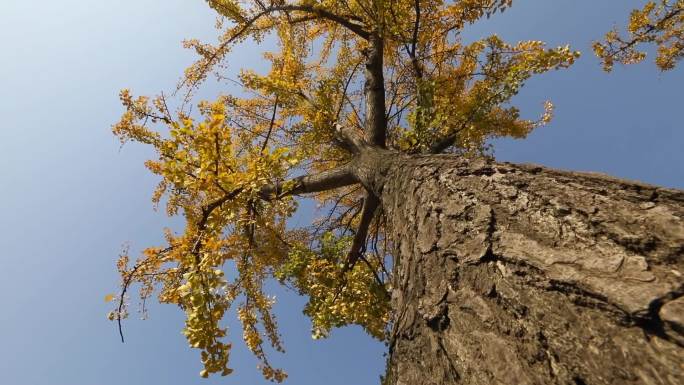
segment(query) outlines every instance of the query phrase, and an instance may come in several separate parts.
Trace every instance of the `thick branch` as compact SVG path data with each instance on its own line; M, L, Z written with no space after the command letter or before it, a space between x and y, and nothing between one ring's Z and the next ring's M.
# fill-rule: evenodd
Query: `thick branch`
M339 146L340 146L353 154L358 154L365 147L369 145L363 138L356 134L353 129L347 128L337 124L335 128L335 140Z
M341 25L365 39L368 37L368 32L364 30L362 25L355 23L363 20L353 15L339 15L317 6L309 4L287 4L271 5L267 7L263 3L258 2L261 9L260 12L248 19L241 17L240 21L245 23L246 28L253 24L257 20L262 17L271 13L280 11L289 12L302 12L310 14L318 18L327 19ZM210 6L219 13L232 19L236 18L233 11L219 2L209 0ZM297 19L295 22L303 21L305 19ZM313 18L305 18L309 20Z
M346 16L338 15L327 10L310 5L280 5L267 8L263 12L263 14L279 11L296 11L308 13L318 16L318 17L332 21L346 28L360 37L367 40L369 37L369 33L364 29L362 25L352 22L353 16Z
M295 178L290 181L294 186L290 189L284 190L282 186L286 183L277 183L265 186L261 189L260 194L262 198L267 200L276 199L285 196L319 192L339 188L357 183L357 180L352 171L350 166L346 165L339 168L313 175L305 175Z
M421 67L416 54L417 51L418 37L420 25L421 12L420 7L420 0L415 0L414 4L414 8L416 16L412 38L411 46L410 50L406 49L411 59L415 74L418 79L421 79L423 76Z
M455 140L456 142L458 131L451 134L440 139L433 143L428 152L432 154L437 154L442 152L454 144Z
M364 92L366 101L366 108L365 137L368 142L380 147L384 148L385 144L387 127L387 121L385 111L385 90L383 68L383 39L375 33L370 35L369 40L370 46L367 52Z
M353 240L352 245L348 254L347 263L345 267L345 270L352 268L365 251L366 241L370 224L379 205L379 199L371 193L367 193L363 206L361 219Z

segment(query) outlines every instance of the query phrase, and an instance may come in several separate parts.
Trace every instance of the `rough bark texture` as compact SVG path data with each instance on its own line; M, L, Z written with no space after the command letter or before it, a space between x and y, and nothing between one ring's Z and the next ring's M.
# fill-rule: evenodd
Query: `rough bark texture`
M396 256L393 297L394 318L386 383L401 385L448 384L684 384L684 191L661 188L595 174L558 171L536 166L505 164L484 160L468 161L450 156L399 158L392 162L384 156L374 158L385 163L381 170L361 180L380 198L389 223Z
M372 33L369 38L369 46L366 52L366 62L364 91L366 102L366 116L365 139L368 143L384 148L385 146L387 126L387 119L385 113L385 92L383 66L383 50L384 45L383 40L377 33Z

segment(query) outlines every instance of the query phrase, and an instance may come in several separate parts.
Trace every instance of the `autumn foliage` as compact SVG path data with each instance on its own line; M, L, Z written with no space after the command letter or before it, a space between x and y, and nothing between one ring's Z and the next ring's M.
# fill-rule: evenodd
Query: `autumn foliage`
M359 131L373 144L407 154L451 152L466 156L487 152L487 139L504 136L520 138L552 118L552 103L540 101L539 118L527 119L509 101L532 75L570 66L580 54L567 47L547 48L541 41L506 42L496 35L465 44L458 33L475 21L511 7L511 0L407 1L361 0L337 1L256 1L208 0L218 16L219 40L211 44L189 39L184 45L196 51L199 59L187 69L175 95L182 100L172 109L169 96L136 97L124 89L120 96L126 112L112 130L123 141L141 142L154 148L158 157L145 165L162 179L152 198L155 204L164 203L169 215L182 215L186 221L184 233L166 232L166 246L148 248L133 262L125 252L118 262L123 287L109 318L120 321L128 315L127 293L138 283L142 300L156 293L160 302L178 305L186 314L185 335L190 346L200 350L204 378L212 373L229 374L229 352L236 333L227 331L220 321L232 307L242 324L242 339L259 360L266 379L281 382L287 374L269 364L267 349L283 350L271 298L264 290L264 282L272 278L308 297L305 313L311 318L313 337L324 337L335 327L358 323L374 338L384 339L390 314L391 240L386 237L382 211L360 184L351 182L336 171L348 163L352 155L341 144L335 126ZM263 53L271 68L266 74L244 69L239 74L240 93L197 103L190 114L193 92L210 76L225 76L223 67L240 44L256 44L275 38L277 50ZM298 210L296 196L304 194L316 198L326 213L308 227L290 228L286 221Z
M623 36L615 29L607 33L603 42L595 42L593 47L597 56L602 59L604 68L608 72L612 70L615 62L623 64L631 64L641 62L646 56L646 52L640 49L643 45L656 44L656 54L655 63L662 71L671 70L684 55L684 0L660 0L656 1L649 1L640 9L632 10L627 28L628 37Z

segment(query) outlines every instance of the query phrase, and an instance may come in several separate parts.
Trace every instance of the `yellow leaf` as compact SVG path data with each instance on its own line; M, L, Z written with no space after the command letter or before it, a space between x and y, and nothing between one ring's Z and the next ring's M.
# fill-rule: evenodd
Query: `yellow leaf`
M115 297L115 295L113 294L107 294L104 298L105 302L111 302Z

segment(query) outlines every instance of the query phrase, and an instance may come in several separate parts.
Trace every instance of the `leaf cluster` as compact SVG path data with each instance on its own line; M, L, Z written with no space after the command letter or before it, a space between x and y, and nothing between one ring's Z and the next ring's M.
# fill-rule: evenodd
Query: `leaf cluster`
M640 62L646 57L646 53L638 48L644 45L653 43L657 48L655 62L658 68L663 71L672 70L684 55L684 0L660 0L656 1L649 1L640 9L636 9L631 12L627 29L627 37L622 36L616 28L606 34L603 41L594 43L593 48L595 53L602 61L604 70L610 72L616 62L627 65Z

